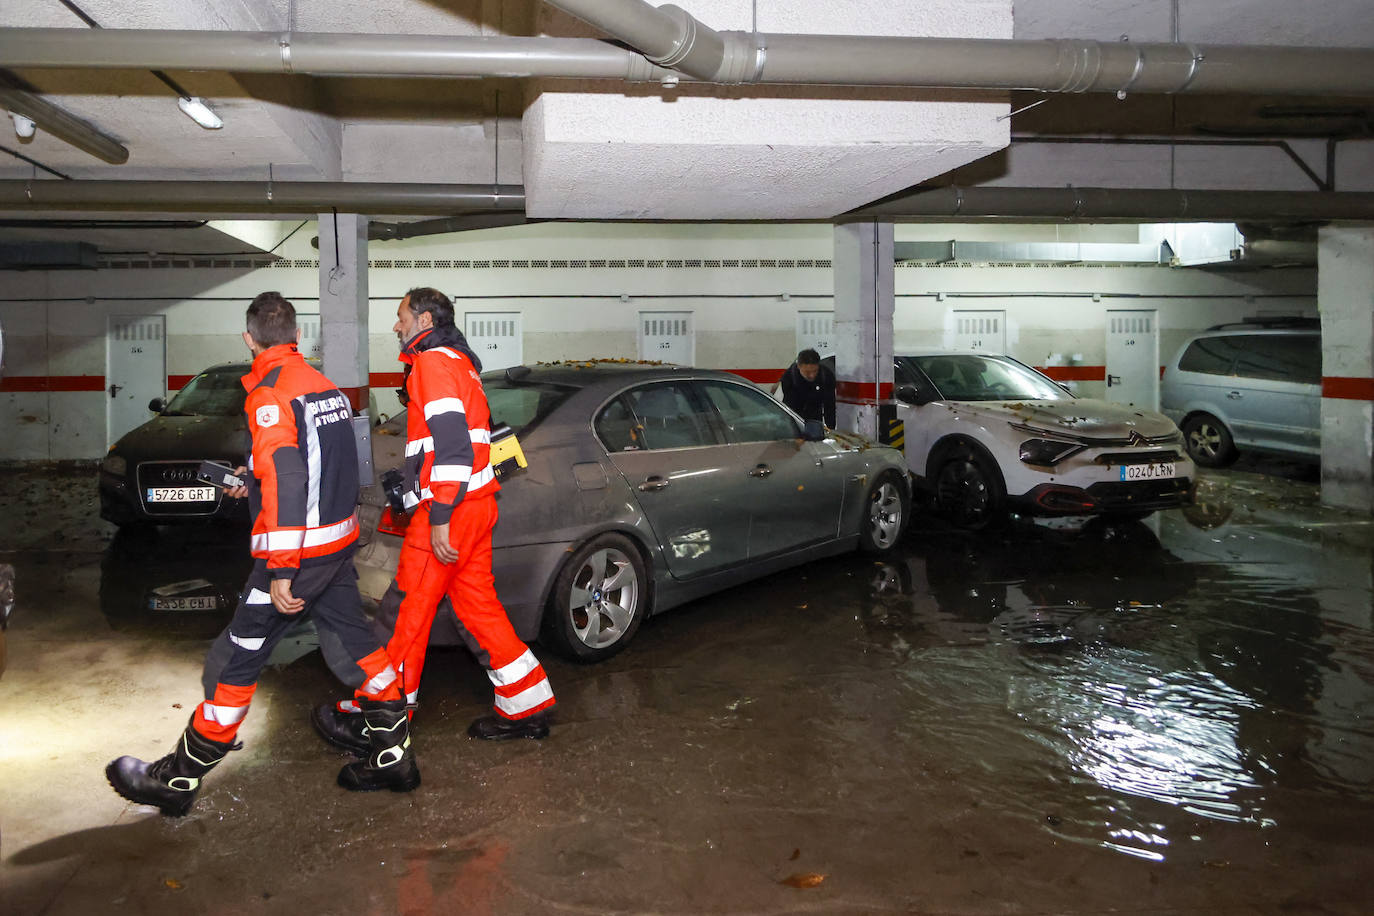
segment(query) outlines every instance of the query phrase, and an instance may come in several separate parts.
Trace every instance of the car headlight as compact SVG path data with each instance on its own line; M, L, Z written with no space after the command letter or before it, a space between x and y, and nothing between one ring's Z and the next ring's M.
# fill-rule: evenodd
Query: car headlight
M125 476L127 469L127 463L124 457L114 454L109 454L103 460L101 464L101 470L106 473L117 476Z
M1020 444L1019 457L1022 462L1029 464L1045 466L1052 466L1073 454L1082 450L1082 446L1075 443L1045 439L1029 439Z

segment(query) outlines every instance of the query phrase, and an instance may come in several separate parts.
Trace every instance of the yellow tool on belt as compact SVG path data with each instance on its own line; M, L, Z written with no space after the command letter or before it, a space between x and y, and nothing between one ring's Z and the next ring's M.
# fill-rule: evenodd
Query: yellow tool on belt
M508 425L501 424L491 430L490 465L499 481L528 466L526 457L515 433Z

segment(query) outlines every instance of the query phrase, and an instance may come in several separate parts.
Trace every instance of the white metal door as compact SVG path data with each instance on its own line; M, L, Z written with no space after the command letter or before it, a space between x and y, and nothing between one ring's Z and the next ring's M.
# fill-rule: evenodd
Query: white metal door
M694 334L692 326L692 311L670 312L655 312L641 311L639 315L639 359L654 360L688 366L694 365Z
M1106 358L1106 400L1152 410L1158 410L1160 373L1157 315L1156 310L1107 310Z
M471 312L466 314L466 336L470 346L480 359L484 370L503 369L522 364L523 360L521 312Z
M953 331L949 349L962 350L985 350L992 353L1006 353L1005 310L959 310L951 310Z
M835 354L834 319L832 311L798 311L796 319L796 348L797 352L807 348L815 349L822 358Z
M164 398L166 394L165 318L160 315L109 316L107 322L107 445L112 444L124 434L150 419L148 404L153 398Z
M300 331L299 352L307 358L322 359L322 341L321 318L319 313L297 313L297 324Z

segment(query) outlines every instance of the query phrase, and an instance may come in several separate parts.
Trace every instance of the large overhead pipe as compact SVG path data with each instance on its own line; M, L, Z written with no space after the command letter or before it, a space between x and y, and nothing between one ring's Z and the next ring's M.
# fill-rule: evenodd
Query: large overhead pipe
M39 128L59 139L110 164L124 164L129 158L129 150L114 139L83 120L31 93L16 89L0 86L0 107L28 118Z
M1023 89L1050 92L1184 93L1353 96L1374 95L1374 49L1105 42L1086 40L1014 40L804 35L720 32L720 62L712 68L715 52L703 55L701 49L715 43L697 38L677 67L690 66L692 73L655 66L638 53L595 39L143 30L35 29L0 29L0 58L7 66L29 68L199 70L353 76L540 77L634 81L694 78L724 83L869 85L918 88ZM679 21L684 14L664 13L644 21Z
M205 214L268 214L310 216L335 208L342 212L364 214L449 215L462 212L524 211L523 188L509 185L450 185L434 183L305 182L299 181L240 181L0 180L0 210L183 212Z
M1131 221L1216 222L1364 221L1374 219L1374 192L1310 192L1138 189L967 187L948 186L903 194L844 214L837 221L873 219L894 222L936 219L960 220L999 219L1011 221L1040 220L1071 221L1127 220Z

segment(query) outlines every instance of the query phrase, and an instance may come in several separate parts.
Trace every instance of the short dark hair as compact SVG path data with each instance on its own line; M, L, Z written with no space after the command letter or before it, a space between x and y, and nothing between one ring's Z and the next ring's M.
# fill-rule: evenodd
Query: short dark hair
M248 334L259 346L266 347L296 343L296 313L293 305L278 292L268 291L257 295L247 309L246 322Z
M796 362L800 365L820 365L820 357L817 351L811 348L807 348L800 351L797 356Z
M410 289L406 294L411 312L416 316L424 312L430 312L434 327L450 327L454 325L454 309L451 300L444 294L436 289L428 287L419 287Z

